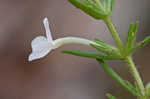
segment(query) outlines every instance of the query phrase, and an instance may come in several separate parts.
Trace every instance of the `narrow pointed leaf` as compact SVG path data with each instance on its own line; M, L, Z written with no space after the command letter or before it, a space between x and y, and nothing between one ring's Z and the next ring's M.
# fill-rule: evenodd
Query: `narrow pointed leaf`
M103 5L106 10L108 7L108 0L103 0Z
M134 86L128 81L123 81L129 86L131 87L129 88L134 88Z
M77 56L85 57L98 59L111 60L115 60L120 58L121 57L109 56L108 56L100 54L87 51L73 50L66 50L62 51L62 53L71 54Z
M115 0L111 0L111 11L113 11L115 4Z
M90 44L91 46L99 51L104 53L104 54L112 56L110 55L114 56L119 57L121 57L119 53L121 53L117 50L113 49L109 47L109 48L104 46L100 46L92 44Z
M137 96L137 94L135 90L134 90L129 86L128 86L126 82L125 83L123 79L122 81L122 79L117 73L113 71L113 69L109 66L101 59L97 59L97 60L103 69L115 80L124 88L126 89L134 95Z
M150 36L147 36L144 40L137 44L136 45L136 46L130 49L128 53L134 53L132 52L136 51L136 49L141 48L148 44L149 42L150 44Z
M137 86L135 86L128 81L126 81L128 80L124 81L128 87L129 86L133 91L134 89L134 92L138 93L138 91L136 87Z
M92 0L97 6L98 8L103 9L104 12L104 8L101 2L101 0Z
M129 49L133 47L135 42L137 29L138 29L138 22L135 23L137 24L130 24L129 30L128 33L126 40L126 48Z
M119 50L117 48L104 42L100 40L96 39L94 41L101 46L105 46L103 47L113 49L115 50Z
M150 36L147 37L142 41L136 45L136 48L140 48L144 46L149 43L150 43Z
M103 0L103 4L106 11L107 9L107 13L111 14L111 13L113 10L115 4L115 0Z
M134 24L131 23L129 27L128 34L126 40L126 47L129 42L132 32L133 32Z
M84 1L86 0L81 1L83 0L67 0L76 7L80 9L89 15L96 19L102 19L106 16L107 16L102 9L98 9L98 7L96 7L90 0Z
M97 8L97 4L91 0L82 0L83 2L83 4L84 2L86 6L87 5L89 7L96 8L94 9L98 10L102 11L103 10L98 7Z
M111 4L112 0L106 0L109 1L107 3L108 7L107 5L107 11L110 12L111 12L111 8L112 4L111 6L112 2Z
M135 25L133 33L134 31L136 33L138 29L139 22L137 21Z
M105 95L109 98L107 99L117 99L117 98L108 93L108 94Z

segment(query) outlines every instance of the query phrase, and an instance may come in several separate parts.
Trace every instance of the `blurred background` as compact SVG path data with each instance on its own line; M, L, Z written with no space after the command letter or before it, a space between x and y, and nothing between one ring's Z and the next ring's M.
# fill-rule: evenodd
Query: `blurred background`
M50 53L49 55L42 59L31 62L28 62L28 56L31 51L31 45L30 47L31 40L40 35L45 35L45 31L43 26L42 21L44 17L48 17L51 27L52 34L54 39L67 36L74 36L81 37L93 40L95 37L105 41L110 44L115 45L107 28L105 24L101 21L97 21L93 19L89 16L85 14L71 5L67 0L0 0L0 99L107 99L105 96L106 93L111 93L119 99L136 99L131 95L118 85L116 83L113 79L102 70L100 66L95 60L91 59L78 57L70 55L62 54L61 51L65 49L75 49L84 50L95 51L93 48L81 45L66 45ZM138 32L137 41L143 40L150 32L149 25L150 27L150 16L149 12L150 8L150 0L116 0L116 5L112 17L114 23L119 32L122 39L124 40L127 33L130 22L135 22L137 19L140 23L140 27ZM150 79L149 74L150 76L149 58L150 60L150 45L138 50L134 56L134 60L136 65L139 70L145 84L147 84ZM120 61L112 61L108 63L125 79L132 79L125 64Z

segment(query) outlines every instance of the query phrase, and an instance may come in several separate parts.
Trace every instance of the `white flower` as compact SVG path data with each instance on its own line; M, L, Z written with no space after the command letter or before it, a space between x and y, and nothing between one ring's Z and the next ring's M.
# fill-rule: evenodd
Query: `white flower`
M47 18L46 17L43 21L44 26L46 31L46 37L43 36L39 36L32 40L31 45L32 49L32 53L29 55L28 60L30 61L42 58L48 54L52 49L55 49L65 44L72 43L77 43L81 44L88 45L92 43L93 44L97 44L94 42L86 39L74 37L67 37L61 38L54 40L52 38L51 31L50 33L49 23Z

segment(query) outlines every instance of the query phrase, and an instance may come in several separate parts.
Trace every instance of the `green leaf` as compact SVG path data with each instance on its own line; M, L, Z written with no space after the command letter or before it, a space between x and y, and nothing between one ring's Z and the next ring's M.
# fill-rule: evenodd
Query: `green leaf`
M105 46L103 47L113 49L116 50L120 50L115 47L104 42L98 39L93 40L98 44L100 45L98 46Z
M105 61L101 59L97 59L97 60L103 69L115 80L124 88L126 89L134 95L137 96L138 95L136 91L132 88L131 89L131 84L130 87L128 83L127 85L127 82L122 79L117 73L113 71L113 69L104 62Z
M105 9L106 9L108 5L107 4L108 0L103 0L103 5Z
M101 0L67 0L74 5L76 7L80 9L86 13L87 14L98 20L101 19L103 19L107 17L108 15L109 17L111 13L114 6L114 0L103 0L103 6L100 1Z
M93 2L94 1L88 0L67 0L76 7L80 9L89 15L96 19L102 19L107 16L103 10L98 8Z
M115 0L111 0L111 10L112 12L115 5Z
M105 95L109 98L107 99L117 99L117 98L108 93Z
M115 0L103 0L103 4L105 9L107 12L107 13L111 14L111 13L113 10L115 2Z
M150 36L147 36L145 39L136 45L136 48L140 48L144 46L149 43L150 43Z
M138 29L138 24L140 23L136 22L136 24L130 24L129 30L128 33L126 40L126 48L129 49L133 47L135 42L137 29Z
M123 81L129 86L131 87L129 88L134 88L134 86L128 81Z
M112 7L111 2L113 0L104 0L107 1L107 8L106 8L108 12L111 12L111 5Z
M82 0L85 4L86 5L90 7L95 8L95 10L100 11L102 11L104 15L104 13L103 10L98 7L96 3L91 0Z
M90 44L91 46L99 51L104 53L105 54L109 56L109 55L112 56L120 57L121 59L120 51L116 48L112 48L111 46L103 45L104 44L98 45L94 44Z
M136 45L136 46L131 48L128 53L129 53L129 54L134 52L135 51L137 50L135 49L141 48L148 44L149 42L150 44L150 36L147 36L145 39L137 44Z
M138 93L138 88L137 90L136 86L132 85L129 81L125 80L124 82L125 82L127 86L128 86L133 90L134 90L135 93Z
M91 52L87 51L73 50L65 50L63 51L62 52L62 53L71 54L77 56L85 57L98 59L111 60L115 60L119 58L119 57L112 56L108 56L104 55Z

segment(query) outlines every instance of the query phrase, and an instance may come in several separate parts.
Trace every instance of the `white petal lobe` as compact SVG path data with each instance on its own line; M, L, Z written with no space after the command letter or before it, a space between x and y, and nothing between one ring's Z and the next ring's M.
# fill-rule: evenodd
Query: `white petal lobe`
M39 36L37 37L34 39L33 39L31 43L32 51L37 50L37 48L42 47L40 46L44 45L48 43L47 39L43 36Z
M29 56L29 59L28 60L30 61L42 58L48 54L52 49L52 47L51 43L49 43L45 37L41 36L37 37L33 40L31 44L32 48L32 52Z
M45 26L46 36L49 42L52 42L53 41L51 31L50 31L48 18L46 18L43 20L44 28Z

